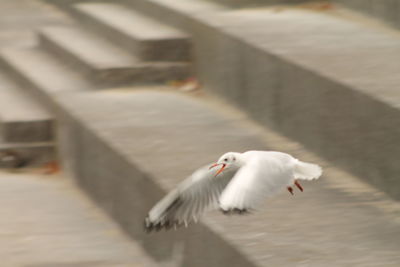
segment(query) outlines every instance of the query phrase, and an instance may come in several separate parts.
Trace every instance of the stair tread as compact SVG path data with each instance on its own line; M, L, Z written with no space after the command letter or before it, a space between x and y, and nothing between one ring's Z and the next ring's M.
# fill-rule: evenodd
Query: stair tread
M0 52L1 57L21 74L35 84L48 93L54 93L64 91L86 90L91 88L91 84L76 72L55 59L45 52L36 48L31 48L27 49L5 49Z
M109 43L105 40L85 30L75 27L45 27L41 32L44 36L46 38L52 42L56 43L58 46L79 58L89 65L94 66L97 68L103 68L124 67L131 66L139 61L133 55L129 54Z
M125 34L134 38L146 40L169 39L187 39L187 35L178 30L164 24L158 22L124 6L123 5L107 3L82 3L75 5L75 8L88 15L102 21L112 27L117 29Z
M25 91L19 87L7 77L4 74L0 73L0 123L17 122L42 121L52 120L52 116L47 109L43 107L40 103L38 103L30 93Z

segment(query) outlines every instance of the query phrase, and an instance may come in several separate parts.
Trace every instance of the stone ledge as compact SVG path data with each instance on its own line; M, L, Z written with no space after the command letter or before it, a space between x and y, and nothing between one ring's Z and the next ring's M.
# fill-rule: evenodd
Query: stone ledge
M78 182L151 256L161 264L172 261L174 266L274 266L299 264L306 260L310 266L341 266L361 266L373 262L388 262L397 257L399 241L395 238L398 228L386 209L380 211L379 206L389 207L379 201L387 198L382 194L313 156L299 145L271 132L257 128L240 113L219 103L215 104L170 92L148 91L152 88L144 90L114 90L100 92L72 93L55 96L60 108L60 145L65 168L76 178ZM314 161L325 166L326 172L320 182L305 184L306 192L293 198L285 193L266 203L266 210L242 217L226 217L219 213L208 214L201 224L193 225L186 230L145 234L143 230L143 218L154 203L186 176L198 167L210 162L226 151L243 151L252 149L279 150L289 152L300 158ZM379 244L386 244L380 238L389 238L396 246L382 248ZM368 235L382 225L378 240ZM370 202L369 195L380 195L379 200ZM394 218L399 209L394 203ZM363 249L356 245L363 242ZM350 245L345 247L338 245L344 243ZM323 229L323 234L315 229ZM341 220L347 216L352 219ZM367 252L370 258L365 258Z
M399 199L398 182L400 147L392 144L400 143L399 95L397 89L399 83L400 37L352 20L333 16L327 13L303 9L289 8L279 12L271 8L227 9L214 3L203 6L202 1L192 0L182 1L150 0L128 1L136 9L161 19L191 34L195 44L195 68L200 80L208 92L217 95L244 110L263 125L267 125L287 136L300 142L329 160L333 161L388 193L394 198Z

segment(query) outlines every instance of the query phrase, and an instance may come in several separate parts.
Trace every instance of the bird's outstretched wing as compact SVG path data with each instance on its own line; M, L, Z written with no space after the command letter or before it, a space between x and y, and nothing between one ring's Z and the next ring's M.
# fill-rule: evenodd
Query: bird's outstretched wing
M292 169L287 166L288 162L281 161L273 158L263 157L254 157L247 162L244 166L242 166L222 193L219 201L221 209L225 212L240 212L256 209L265 201L265 199L276 194L284 188L290 183L293 176Z
M145 220L145 227L147 231L158 230L163 228L168 229L172 227L178 227L187 224L192 221L197 221L204 211L218 207L218 200L222 191L233 177L237 170L228 169L217 176L215 176L216 170L214 169L209 170L210 164L199 169L186 179L175 189L169 193L152 208Z

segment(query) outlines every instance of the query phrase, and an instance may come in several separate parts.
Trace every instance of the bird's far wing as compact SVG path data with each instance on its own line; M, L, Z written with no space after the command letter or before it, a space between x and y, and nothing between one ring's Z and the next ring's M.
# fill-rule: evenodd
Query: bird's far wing
M291 172L290 168L285 167L280 161L266 158L252 158L242 167L239 170L223 191L219 200L221 209L225 212L240 212L256 209L265 201L265 199L276 194L283 188L288 185L293 175Z
M197 170L189 177L185 180L175 189L169 193L152 208L145 220L145 226L146 230L150 231L154 229L158 230L165 228L178 227L182 225L186 225L193 220L196 221L204 211L218 207L218 200L221 193L236 172L228 169L215 177L216 170L214 169L209 170L210 164Z

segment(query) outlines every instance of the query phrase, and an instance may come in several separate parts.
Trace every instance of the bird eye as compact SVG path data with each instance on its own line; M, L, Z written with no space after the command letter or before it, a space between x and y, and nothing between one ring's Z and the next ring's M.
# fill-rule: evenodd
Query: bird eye
M224 161L227 162L228 160L229 159L225 158Z
M237 160L235 159L237 158L233 157L233 161Z

